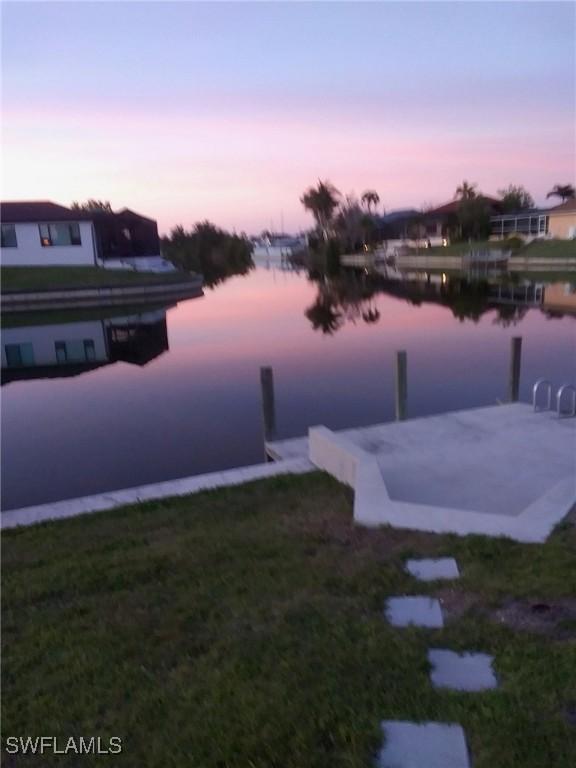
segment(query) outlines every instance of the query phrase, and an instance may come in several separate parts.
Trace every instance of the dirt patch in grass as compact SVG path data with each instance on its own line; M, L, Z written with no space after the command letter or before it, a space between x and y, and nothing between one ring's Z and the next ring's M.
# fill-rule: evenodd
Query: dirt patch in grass
M507 602L498 610L490 614L490 618L513 629L546 635L556 640L576 640L576 599L565 598L551 601L544 599L522 600L511 600Z
M521 599L509 599L495 607L491 606L484 595L455 587L447 586L435 591L434 596L440 600L445 618L449 622L456 622L465 616L471 616L492 621L515 631L545 635L551 639L561 641L569 641L576 640L576 598L563 598L549 599L543 598Z
M342 548L351 554L363 554L382 561L390 561L399 557L404 561L413 556L417 557L438 556L446 550L445 538L441 539L438 535L424 532L398 529L387 526L375 529L352 525L348 514L335 514L338 508L350 508L353 504L353 492L341 485L338 505L327 506L322 509L313 508L310 515L295 517L285 516L285 526L310 540L310 554L319 547L328 544Z

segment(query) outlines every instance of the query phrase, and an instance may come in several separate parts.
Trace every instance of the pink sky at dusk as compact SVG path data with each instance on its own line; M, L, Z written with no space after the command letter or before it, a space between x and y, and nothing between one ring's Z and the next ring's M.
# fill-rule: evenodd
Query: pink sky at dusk
M524 185L541 205L553 184L574 182L576 164L573 49L563 48L558 35L571 13L564 3L549 3L541 11L559 19L547 29L534 9L522 11L523 4L486 4L486 15L454 3L450 10L456 26L469 24L471 54L484 60L458 67L462 50L443 49L448 60L438 63L435 36L446 35L443 4L429 4L428 14L439 23L427 38L425 22L413 5L416 41L405 38L395 55L388 44L374 50L357 49L346 66L323 55L331 48L322 40L304 67L295 45L290 59L290 42L304 23L321 24L321 10L312 4L260 9L259 22L275 39L280 63L271 57L269 67L251 47L259 37L247 21L244 60L222 54L211 69L204 61L214 48L226 52L241 32L236 21L192 3L146 7L125 52L108 21L121 19L135 4L118 3L85 10L68 4L67 37L43 36L31 62L23 60L35 36L20 23L32 10L28 4L3 10L4 58L3 199L50 199L63 204L92 197L111 200L113 207L129 207L157 219L163 234L176 224L209 219L222 226L254 234L268 227L293 231L313 224L298 200L305 189L319 178L331 180L343 194L376 188L386 210L446 202L463 178L475 183L488 195L511 183ZM509 46L520 49L540 35L540 44L530 59L501 53L494 35L487 44L488 6L503 5L521 21ZM179 19L201 28L205 56L183 49L174 63L165 37L153 38L153 21L175 31ZM391 3L376 6L337 6L358 24L357 37L368 35L362 16L380 18L384 28L405 23ZM47 24L57 25L65 10L49 3L39 7ZM336 23L329 30L337 51L345 37ZM89 69L92 48L101 52L100 72ZM487 28L474 27L472 16L479 13ZM283 20L286 40L276 24ZM64 66L75 60L77 72ZM153 51L144 63L142 51Z

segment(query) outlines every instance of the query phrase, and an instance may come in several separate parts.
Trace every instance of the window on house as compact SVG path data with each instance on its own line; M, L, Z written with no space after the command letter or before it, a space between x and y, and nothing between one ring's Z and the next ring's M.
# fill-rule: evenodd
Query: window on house
M17 241L15 228L15 224L1 224L1 248L13 247L17 247Z
M79 225L78 223L64 224L39 224L39 230L41 243L43 247L58 246L62 246L81 245L81 239Z
M6 363L9 368L15 367L32 366L35 364L34 358L33 345L30 343L24 343L20 344L6 344L4 348L6 357Z
M55 342L55 348L56 358L58 363L84 362L95 360L95 345L93 339L87 339L83 340L61 341Z

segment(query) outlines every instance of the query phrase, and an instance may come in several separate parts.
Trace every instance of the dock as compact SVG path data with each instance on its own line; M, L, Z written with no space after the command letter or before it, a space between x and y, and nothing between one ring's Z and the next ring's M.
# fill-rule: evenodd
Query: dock
M267 456L274 460L310 459L314 465L329 472L355 489L355 521L369 525L387 524L413 529L464 534L474 533L508 537L523 541L542 541L576 503L576 417L559 417L554 410L537 410L524 403L512 403L333 432L323 427L311 429L308 436L266 443Z

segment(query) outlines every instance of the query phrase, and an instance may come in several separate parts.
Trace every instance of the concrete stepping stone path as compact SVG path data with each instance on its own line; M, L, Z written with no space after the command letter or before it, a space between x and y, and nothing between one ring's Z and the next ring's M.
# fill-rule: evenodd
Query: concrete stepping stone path
M406 562L405 566L407 571L418 580L426 582L443 579L457 579L460 575L457 563L454 558L442 558L438 559L411 559Z
M493 657L483 653L457 653L451 650L433 649L428 651L428 659L432 666L431 675L431 681L436 688L448 688L453 690L475 692L496 688L498 684L493 668Z
M436 599L424 596L405 597L392 597L387 600L385 611L386 618L392 626L401 627L413 626L431 628L443 628L443 617L440 602Z
M378 768L470 768L470 764L464 731L460 725L430 722L420 724L403 721L383 721L382 726L385 742L378 756L377 763Z

